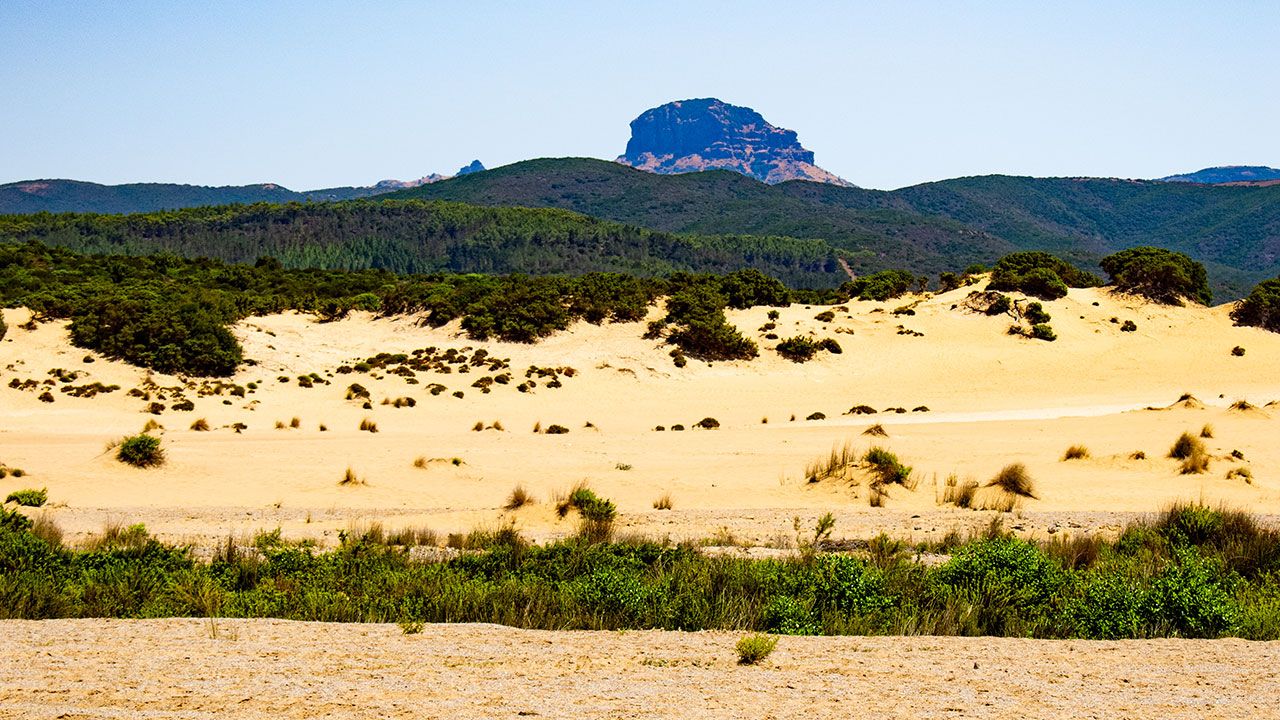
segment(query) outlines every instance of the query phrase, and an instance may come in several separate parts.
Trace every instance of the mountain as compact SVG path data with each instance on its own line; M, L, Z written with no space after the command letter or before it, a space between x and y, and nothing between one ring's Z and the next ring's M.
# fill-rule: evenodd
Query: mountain
M242 205L192 208L128 215L82 214L33 214L0 216L0 244L33 241L101 255L172 253L188 257L209 257L247 264L268 255L293 268L359 269L374 268L403 273L468 272L485 273L574 274L604 270L654 276L679 271L724 273L751 266L799 287L831 287L845 279L836 251L824 241L730 236L701 237L654 231L556 209L492 208L445 202L357 200L332 203Z
M624 154L617 158L618 162L653 173L672 174L720 169L738 172L769 184L799 179L843 185L850 183L814 165L814 153L799 144L796 132L769 124L758 112L746 107L731 105L715 98L706 98L671 102L646 111L630 123L631 135Z
M461 176L484 171L486 170L485 166L477 159L469 164L459 169L455 175L456 176Z
M1262 166L1222 166L1203 169L1192 173L1168 176L1160 179L1167 182L1180 182L1210 184L1256 183L1267 183L1280 181L1280 169Z
M204 186L158 183L110 185L63 179L41 179L0 185L0 214L60 212L130 213L199 206L269 202L334 201L368 197L418 184L387 181L368 187L342 187L296 192L272 183L238 186Z
M990 263L1003 254L1018 249L1049 249L1095 272L1098 258L1129 246L1152 244L1184 252L1207 265L1215 292L1220 298L1239 297L1259 280L1280 274L1280 187L1241 187L1108 179L993 176L954 179L885 192L800 181L766 185L729 171L657 176L599 160L569 158L528 161L397 193L389 196L443 199L486 205L557 207L650 228L678 232L772 235L822 239L844 252L857 272L896 267L931 273L959 269L972 262Z

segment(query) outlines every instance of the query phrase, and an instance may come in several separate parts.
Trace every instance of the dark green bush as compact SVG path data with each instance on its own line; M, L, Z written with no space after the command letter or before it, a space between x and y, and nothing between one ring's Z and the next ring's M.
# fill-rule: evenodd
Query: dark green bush
M795 336L781 341L775 348L779 355L796 363L802 363L812 359L816 354L819 348L819 344L804 336Z
M863 300L883 301L901 296L910 292L917 282L916 276L909 271L901 270L884 270L846 282L838 289L838 295L845 298L855 298Z
M1185 298L1208 306L1212 299L1204 266L1182 253L1153 247L1136 247L1113 254L1102 259L1099 265L1110 275L1112 285L1119 291L1140 296L1159 303L1180 305Z
M1056 334L1049 324L1040 323L1032 326L1030 334L1032 338L1051 342L1057 339Z
M4 499L5 503L13 502L21 506L32 507L42 507L48 500L47 489L25 489L12 492Z
M1045 300L1054 300L1065 296L1069 287L1081 288L1098 286L1099 282L1097 278L1048 253L1036 251L1010 253L996 262L988 288L994 290L1016 291Z
M1043 306L1038 302L1033 302L1027 305L1024 316L1028 322L1034 325L1048 323L1051 319L1051 315L1043 309Z
M1259 327L1274 332L1280 332L1280 278L1263 281L1256 285L1247 297L1236 304L1231 313L1232 318L1237 325ZM1239 355L1244 355L1242 347Z

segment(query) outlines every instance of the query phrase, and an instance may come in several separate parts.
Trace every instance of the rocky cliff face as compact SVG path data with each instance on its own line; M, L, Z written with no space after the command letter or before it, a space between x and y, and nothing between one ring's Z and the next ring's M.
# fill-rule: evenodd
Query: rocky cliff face
M813 164L815 154L801 146L794 131L774 126L752 109L728 104L713 98L675 101L646 111L630 123L632 134L624 154L617 161L639 169L662 174L670 174L717 169L733 170L771 184L797 179L845 185L849 183Z

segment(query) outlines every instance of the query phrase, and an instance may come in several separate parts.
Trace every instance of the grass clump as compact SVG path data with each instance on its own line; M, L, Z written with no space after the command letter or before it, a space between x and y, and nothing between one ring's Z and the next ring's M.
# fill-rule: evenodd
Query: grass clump
M360 421L359 430L371 433L375 433L379 432L378 427L376 422L369 418L365 418Z
M34 489L25 489L12 492L5 498L4 503L15 503L20 506L29 507L41 507L48 501L47 489L42 488L38 490Z
M1169 451L1168 457L1181 461L1180 474L1200 474L1208 471L1210 458L1207 450L1203 442L1185 431L1179 437Z
M139 468L146 468L157 467L165 463L165 454L160 439L145 433L137 435L123 438L116 447L116 459L121 462Z
M888 434L882 424L877 423L869 427L862 432L863 435L878 437L888 437Z
M1062 458L1063 461L1067 461L1081 459L1088 459L1090 456L1090 452L1087 447L1081 444L1076 444L1067 448Z
M804 336L795 336L781 341L775 348L779 355L795 363L803 363L812 359L816 354L819 348L818 343Z
M765 659L775 650L778 638L763 634L754 634L742 638L737 642L735 649L738 656L738 665L757 665Z
M1001 469L999 473L987 483L987 487L995 487L1012 496L1037 499L1034 483L1023 463L1012 463Z
M653 502L653 508L657 510L671 510L673 507L673 501L670 493L665 493Z
M358 477L352 468L348 466L338 484L341 486L358 486L367 485L367 481L362 478Z
M197 432L207 432L211 429L208 421L204 418L199 418L190 425L190 430Z
M1199 434L1200 438L1210 439L1214 437L1214 429L1212 424L1205 424L1202 428Z
M511 492L504 506L504 510L513 511L535 502L533 498L522 485L516 485Z
M912 468L901 463L896 455L884 448L876 446L869 449L863 457L863 461L870 466L880 484L896 484L910 487L910 480Z

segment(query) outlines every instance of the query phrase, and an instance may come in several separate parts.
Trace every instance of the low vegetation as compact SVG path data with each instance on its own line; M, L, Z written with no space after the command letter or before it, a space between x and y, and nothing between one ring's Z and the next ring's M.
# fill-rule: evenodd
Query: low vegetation
M139 468L148 468L160 466L165 463L165 454L159 438L145 433L123 438L116 447L116 458L121 462Z
M29 507L41 507L47 502L48 498L47 489L28 489L13 491L5 498L4 503L15 503L20 506Z
M1146 246L1128 249L1103 258L1099 264L1110 277L1110 283L1118 291L1140 296L1162 304L1181 305L1187 299L1207 306L1213 300L1204 266L1182 253L1154 247Z
M739 665L756 665L766 659L775 649L778 641L776 637L762 634L756 634L742 637L735 646Z
M1054 300L1066 296L1069 288L1081 288L1098 286L1100 282L1096 276L1081 270L1061 259L1047 253L1038 251L1028 251L1009 254L1000 259L994 266L988 286L990 290L1016 291L1044 300Z
M942 563L922 564L906 544L877 544L877 551L860 555L799 552L791 558L753 559L736 554L706 555L694 548L641 541L595 543L583 535L542 546L528 544L509 528L448 539L460 552L444 560L415 556L386 533L345 533L340 547L324 552L294 543L266 542L249 552L230 544L207 560L154 540L141 526L114 527L76 550L63 545L56 532L34 533L31 518L0 508L0 618L223 616L357 622L484 622L543 629L714 629L773 634L917 634L1062 638L1239 637L1260 640L1280 640L1280 535L1243 513L1182 504L1153 519L1127 527L1116 539L1088 538L1034 542L1013 538L996 526L984 534L948 545Z
M1236 325L1260 327L1273 332L1280 332L1280 278L1261 281L1243 300L1233 308L1231 315ZM1233 354L1240 356L1244 355L1244 348L1237 346Z

